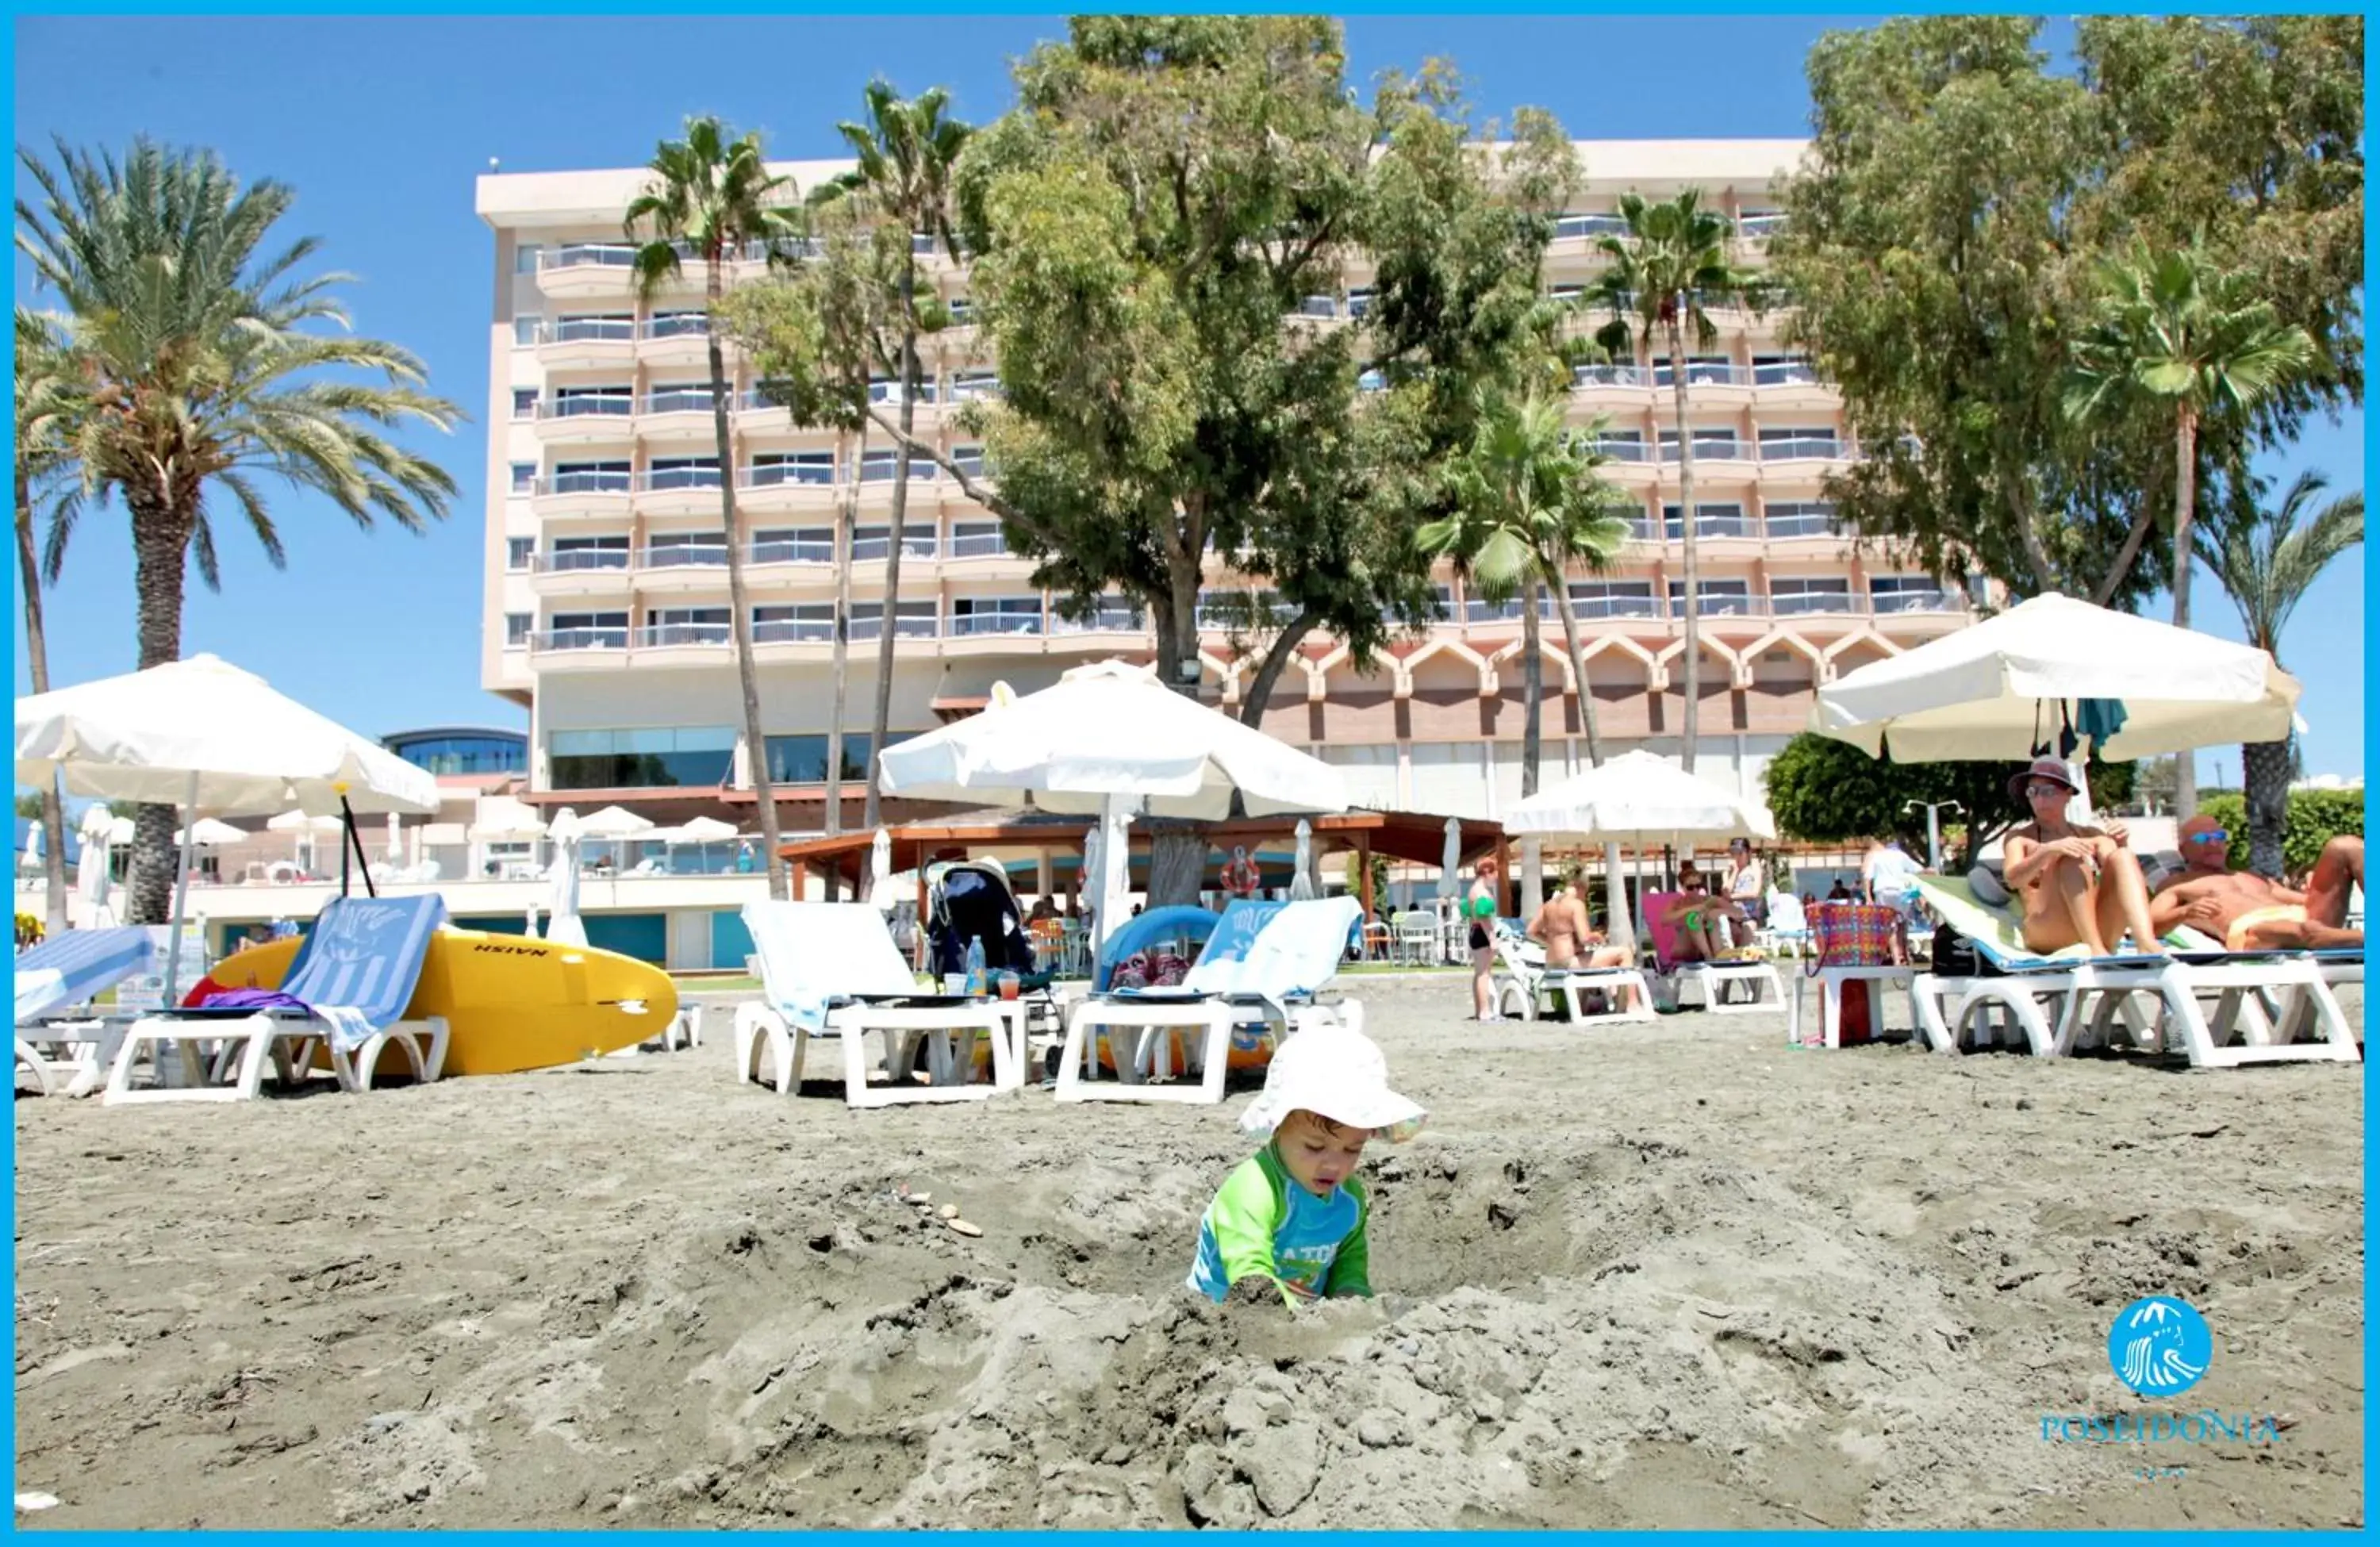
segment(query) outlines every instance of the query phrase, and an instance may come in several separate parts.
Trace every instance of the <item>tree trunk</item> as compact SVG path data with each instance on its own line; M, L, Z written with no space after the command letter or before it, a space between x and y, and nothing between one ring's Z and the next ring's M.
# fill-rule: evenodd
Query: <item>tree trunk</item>
M2275 882L2282 879L2290 764L2290 742L2284 740L2244 744L2241 749L2244 794L2248 820L2250 868L2258 874Z
M1593 697L1590 690L1575 611L1565 584L1556 589L1556 600L1571 671L1577 685L1582 725L1585 733L1590 767L1600 767L1602 756ZM1615 841L1604 845L1607 926L1611 943L1633 947L1634 941L1633 922L1628 911L1620 845Z
M28 667L32 691L37 695L50 691L40 571L37 566L29 478L19 469L15 485L18 554L23 584ZM51 777L42 788L40 819L44 849L45 930L51 936L64 932L68 924L65 859L65 826L56 777Z
M1682 637L1683 673L1681 725L1682 769L1690 774L1695 771L1700 682L1697 525L1694 502L1694 457L1687 420L1688 401L1684 344L1680 319L1672 319L1667 331L1672 382L1673 404L1679 441L1684 609Z
M770 896L777 900L790 899L786 862L782 855L779 819L762 722L743 562L742 540L735 502L735 469L730 437L725 372L717 314L723 289L719 260L714 253L706 262L706 292L710 322L707 335L716 449L721 476L722 510L733 640L741 691L745 737L766 860Z
M1543 676L1537 577L1532 572L1524 576L1522 586L1523 614L1523 677L1524 700L1522 754L1522 795L1524 799L1537 792L1542 751L1541 713Z
M1194 699L1198 695L1197 676L1184 677L1181 665L1197 661L1196 600L1202 554L1191 552L1186 575L1178 558L1170 564L1168 592L1148 598L1157 640L1159 675L1165 687ZM1151 907L1196 904L1205 868L1207 846L1203 824L1160 822L1135 822L1149 836L1150 857L1147 905Z
M901 281L903 318L902 392L892 507L871 728L870 750L864 822L871 831L880 821L880 757L888 736L904 530L915 421L915 399L918 373L916 349L914 256L905 258Z
M2177 485L2174 528L2174 552L2171 586L2173 602L2172 623L2178 628L2189 628L2192 565L2192 531L2196 489L2196 411L2185 401L2178 411L2175 455ZM2197 794L2194 753L2184 751L2178 761L2175 806L2177 821L2186 821L2197 812Z
M1258 727L1274 688L1298 646L1318 621L1310 608L1288 624L1275 640L1253 676L1239 715L1241 723L1251 727Z
M124 496L133 522L138 626L138 667L143 670L179 660L186 557L194 520L166 488L127 483ZM125 922L135 924L170 924L177 860L174 834L178 823L176 808L169 803L137 806L125 893Z
M856 477L848 486L839 512L835 556L837 586L834 612L832 673L832 714L829 727L825 777L824 832L831 835L841 833L842 777L848 682L849 625L852 609L852 574L859 487ZM863 420L855 447L855 469L865 460L866 425ZM833 901L839 871L829 871L828 898Z

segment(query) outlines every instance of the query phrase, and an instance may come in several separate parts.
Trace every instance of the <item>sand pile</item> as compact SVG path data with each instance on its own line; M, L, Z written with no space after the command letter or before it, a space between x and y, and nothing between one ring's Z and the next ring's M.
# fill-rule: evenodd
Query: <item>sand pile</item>
M1182 1291L1198 1211L1245 1147L1227 1107L1057 1106L1038 1090L979 1106L851 1114L821 1085L791 1101L729 1083L724 1046L539 1075L188 1112L18 1102L18 1486L60 1496L38 1523L79 1526L1524 1526L2336 1525L2361 1521L2361 1071L2329 1066L2178 1075L2131 1060L1942 1059L1904 1047L1789 1053L1774 1018L1689 1017L1595 1030L1463 1024L1459 982L1362 983L1398 1084L1433 1111L1422 1139L1373 1151L1375 1300L1287 1311L1211 1307ZM2189 1298L2216 1329L2216 1363L2182 1407L2281 1416L2277 1442L2120 1446L2044 1443L2042 1415L2135 1409L2103 1349L2114 1310L2149 1291Z

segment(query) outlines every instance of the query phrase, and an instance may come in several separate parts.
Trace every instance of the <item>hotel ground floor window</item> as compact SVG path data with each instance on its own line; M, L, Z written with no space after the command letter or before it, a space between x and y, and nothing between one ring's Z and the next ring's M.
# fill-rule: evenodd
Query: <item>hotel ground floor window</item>
M828 737L821 732L794 735L772 735L766 737L770 778L773 784L820 784L825 781ZM846 732L843 740L843 778L849 782L868 777L872 738L868 732ZM897 745L923 732L910 731L889 731L886 745Z
M548 735L550 784L553 789L681 787L722 785L732 773L736 735L731 726L556 730Z

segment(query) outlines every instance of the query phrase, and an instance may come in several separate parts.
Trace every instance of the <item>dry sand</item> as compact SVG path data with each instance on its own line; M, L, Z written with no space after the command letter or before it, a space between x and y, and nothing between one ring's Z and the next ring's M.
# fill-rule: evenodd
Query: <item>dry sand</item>
M731 1083L723 1015L705 1048L526 1076L183 1110L18 1102L17 1485L63 1501L23 1523L75 1527L957 1526L2307 1526L2362 1522L2362 1068L2178 1072L2134 1058L1939 1057L1898 1044L1826 1054L1788 1050L1778 1017L1691 1015L1622 1029L1463 1024L1462 980L1356 980L1399 1086L1432 1108L1421 1139L1373 1151L1376 1300L1311 1309L1211 1308L1182 1290L1198 1211L1247 1146L1226 1107L1058 1106L1040 1090L977 1105L852 1114L824 1084L791 1099ZM2171 1410L2278 1417L2270 1443L2045 1443L2043 1415L2142 1411L2109 1371L2104 1338L2119 1307L2161 1290L2204 1309L2216 1337L2211 1373ZM892 1195L902 1182L962 1207L980 1239L917 1219Z

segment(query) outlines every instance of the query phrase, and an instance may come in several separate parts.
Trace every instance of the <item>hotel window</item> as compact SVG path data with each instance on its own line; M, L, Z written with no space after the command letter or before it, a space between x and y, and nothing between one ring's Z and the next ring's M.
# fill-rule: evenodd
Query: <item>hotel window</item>
M804 528L761 530L755 532L750 557L755 564L794 563L832 563L834 555L834 535L832 527L808 527Z
M678 490L718 489L721 481L717 457L655 458L645 477L645 489L653 492Z
M1770 502L1766 506L1765 518L1767 536L1771 539L1823 537L1833 534L1837 507L1831 501L1806 501L1803 502Z
M578 572L593 570L625 570L629 564L629 539L625 535L556 537L552 540L546 567L551 572Z
M681 606L647 609L644 644L649 646L710 645L729 643L733 636L732 610L723 606Z
M680 336L705 337L709 332L709 315L701 311L672 311L654 313L644 325L644 337L653 340Z
M934 639L939 634L940 625L936 602L931 599L900 601L896 603L895 638ZM854 642L878 640L881 634L881 602L869 602L857 609L851 622L850 638ZM876 540L880 557L886 544L881 537ZM905 530L905 552L908 551L909 540Z
M537 541L534 537L513 537L507 539L507 552L506 567L508 571L517 572L528 569L532 565Z
M865 452L861 461L859 479L861 482L891 481L897 472L898 449ZM912 455L909 474L910 481L929 481L939 477L940 469L930 458Z
M606 612L562 613L552 615L546 645L552 650L595 649L625 649L627 643L629 615L624 611Z
M752 638L755 643L811 642L832 642L834 604L828 603L763 605L753 608Z
M1106 593L1098 597L1096 610L1086 617L1074 619L1053 615L1050 627L1057 632L1119 631L1127 632L1142 630L1146 626L1145 609L1139 599L1114 593Z
M1354 319L1366 318L1375 299L1375 291L1371 286L1351 288L1347 298L1349 316Z
M1842 455L1839 437L1831 426L1819 426L1761 428L1758 432L1762 460L1775 460L1805 457L1834 458Z
M630 314L576 314L556 319L550 336L554 342L592 341L625 342L633 340L636 330L635 319Z
M550 410L552 418L568 418L589 416L625 417L632 413L634 406L633 390L627 385L603 385L582 387L563 387L556 390Z
M1651 581L1572 580L1568 585L1574 612L1581 620L1623 617L1651 617L1657 615Z
M1748 579L1703 580L1697 588L1698 615L1747 615L1753 611ZM1682 580L1669 581L1668 594L1671 616L1682 616L1685 590Z
M731 727L674 728L553 731L548 737L550 781L554 789L714 786L724 785L732 770L735 735Z
M549 492L555 493L626 493L631 485L630 463L624 460L556 463Z
M824 732L791 735L771 735L764 737L771 783L810 785L824 783L828 738ZM843 777L846 782L865 779L868 772L872 737L868 732L845 730L843 739ZM896 745L922 733L915 731L887 731L887 745Z
M953 296L947 298L944 303L950 324L953 326L963 326L971 324L975 319L974 304L971 298L966 296Z
M516 317L514 330L516 347L531 347L540 342L542 330L542 318L536 314L523 314Z
M950 557L962 558L1004 555L1009 552L1000 520L959 521L953 524L950 546Z
M533 273L537 270L543 249L540 243L521 243L516 247L515 273L518 274Z
M1646 461L1646 450L1641 432L1615 432L1606 431L1594 438L1594 447L1598 454L1614 461L1633 463Z
M514 420L533 419L537 416L540 394L537 388L516 388L512 393L513 408L512 411Z
M516 494L529 494L535 492L537 466L534 462L516 462L509 465L510 493Z
M1739 538L1752 535L1753 530L1741 503L1696 502L1696 533L1698 538ZM1683 524L1681 506L1664 505L1663 513L1666 537L1672 542L1682 540Z
M1931 577L1921 575L1871 576L1869 587L1873 608L1877 613L1954 611L1960 606L1959 594L1953 591L1946 591Z
M983 635L1038 635L1044 631L1044 615L1041 598L1037 595L959 598L952 601L951 633L954 636Z
M835 453L832 451L809 451L806 452L754 454L750 461L748 487L769 487L791 484L823 486L832 484L836 475Z
M880 524L856 527L853 541L853 558L857 561L882 561L890 554L890 527ZM904 557L933 558L937 553L937 541L932 524L905 520L902 545Z
M954 402L988 397L998 397L1002 392L997 369L977 368L953 372L951 382L950 399Z
M973 477L985 477L986 466L984 448L981 445L962 445L953 448L950 459L953 468Z
M898 405L902 400L903 385L897 377L873 377L868 384L868 396L870 403ZM931 405L938 400L938 381L931 373L922 373L915 385L915 402Z
M528 643L533 626L533 615L525 613L508 613L504 615L506 648L522 648Z
M649 535L641 562L649 568L670 568L692 566L723 566L726 561L725 544L716 530L707 530L654 532Z

